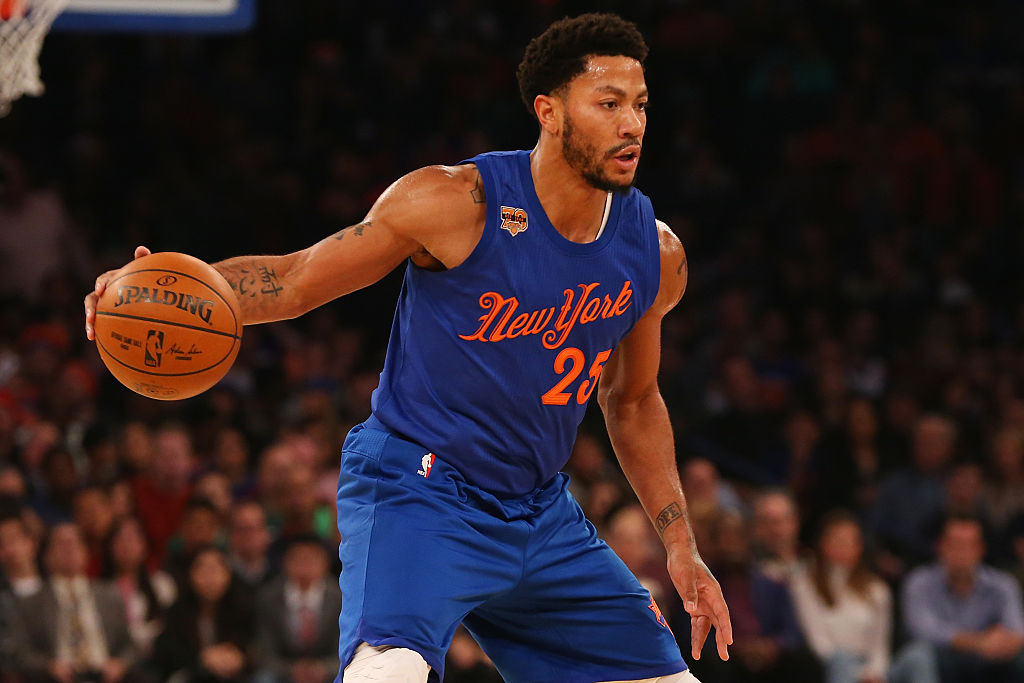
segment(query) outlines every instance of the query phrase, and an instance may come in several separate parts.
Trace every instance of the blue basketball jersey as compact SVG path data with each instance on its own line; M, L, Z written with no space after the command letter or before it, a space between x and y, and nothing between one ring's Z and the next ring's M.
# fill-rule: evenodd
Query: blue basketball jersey
M462 265L436 273L408 264L379 385L372 398L373 415L388 428L419 445L459 471L473 485L497 495L522 495L547 483L567 462L578 427L606 362L619 342L653 303L660 283L660 248L651 201L636 189L614 195L605 231L593 243L574 243L558 233L543 211L533 184L528 151L485 153L466 161L477 165L486 193L487 219L480 241Z

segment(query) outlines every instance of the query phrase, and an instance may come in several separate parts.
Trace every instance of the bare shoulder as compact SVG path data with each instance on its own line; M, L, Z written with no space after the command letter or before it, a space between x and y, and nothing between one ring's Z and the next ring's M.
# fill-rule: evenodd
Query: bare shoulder
M653 307L663 315L673 308L681 299L685 291L688 277L688 267L686 253L681 241L666 223L660 220L655 220L658 229L661 264L661 276L659 292Z
M480 175L474 164L455 166L433 165L415 170L398 179L381 195L368 215L369 220L386 224L391 230L420 244L422 248L413 258L417 265L434 269L455 267L472 252L482 232L486 216L486 200Z
M432 195L439 193L450 193L472 190L479 176L475 163L457 166L433 165L419 168L401 177L390 186L384 194L404 194L427 193Z

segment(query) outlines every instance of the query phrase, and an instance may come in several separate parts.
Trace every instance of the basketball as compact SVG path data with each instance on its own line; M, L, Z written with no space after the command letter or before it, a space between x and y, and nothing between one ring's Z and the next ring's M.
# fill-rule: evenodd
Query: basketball
M242 326L235 295L227 281L207 263L183 253L163 252L148 255L130 262L107 286L97 305L95 327L95 342L101 358L112 374L128 388L144 396L162 400L176 400L194 396L210 388L226 374L236 357L240 346Z

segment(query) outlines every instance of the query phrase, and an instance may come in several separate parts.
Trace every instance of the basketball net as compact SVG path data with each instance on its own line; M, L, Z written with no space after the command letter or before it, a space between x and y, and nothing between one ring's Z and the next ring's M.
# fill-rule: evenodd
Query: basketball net
M38 96L45 90L40 78L38 58L45 35L56 18L66 5L69 0L0 0L0 116L6 115L12 102L25 94Z

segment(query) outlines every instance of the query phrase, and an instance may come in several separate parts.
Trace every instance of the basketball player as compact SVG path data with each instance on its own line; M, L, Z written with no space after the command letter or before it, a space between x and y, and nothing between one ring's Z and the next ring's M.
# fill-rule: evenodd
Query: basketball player
M420 168L392 184L361 221L297 253L280 256L244 256L214 264L236 291L246 325L292 318L333 299L373 283L403 262L408 264L371 418L351 430L343 447L337 504L343 566L339 680L424 683L431 669L443 678L444 656L457 626L463 622L510 683L560 683L637 680L677 683L694 680L656 603L587 523L560 470L568 458L587 402L596 389L616 455L667 549L669 571L691 617L693 655L696 659L713 624L722 660L732 639L729 614L719 586L695 548L676 465L669 417L657 385L661 319L681 299L687 280L686 256L677 237L655 217L649 199L631 187L643 145L648 94L643 65L648 49L634 24L604 13L558 21L530 43L518 71L521 95L540 125L540 138L532 151L485 153L460 165ZM106 273L86 299L87 333L91 339L95 302L114 273Z

